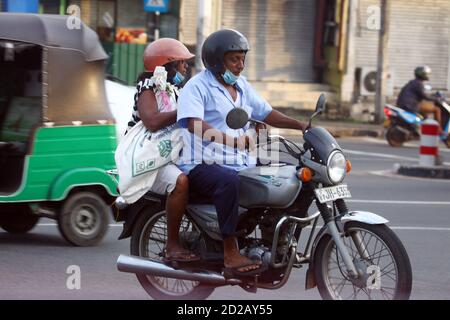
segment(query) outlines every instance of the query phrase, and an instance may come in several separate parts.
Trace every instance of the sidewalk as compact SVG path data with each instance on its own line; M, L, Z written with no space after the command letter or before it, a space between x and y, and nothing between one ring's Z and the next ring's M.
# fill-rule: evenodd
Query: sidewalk
M393 173L406 176L425 178L442 179L450 179L450 167L444 165L432 166L432 167L416 165L404 165L396 164L393 168Z

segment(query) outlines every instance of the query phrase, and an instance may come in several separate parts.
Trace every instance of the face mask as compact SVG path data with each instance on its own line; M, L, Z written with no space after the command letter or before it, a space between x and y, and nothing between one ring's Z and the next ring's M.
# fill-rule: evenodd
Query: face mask
M179 72L177 71L174 77L173 78L173 82L175 85L179 85L180 84L184 81L185 77Z
M234 75L232 72L227 69L223 75L222 76L222 77L226 84L231 85L233 85L238 81L239 77L239 76Z

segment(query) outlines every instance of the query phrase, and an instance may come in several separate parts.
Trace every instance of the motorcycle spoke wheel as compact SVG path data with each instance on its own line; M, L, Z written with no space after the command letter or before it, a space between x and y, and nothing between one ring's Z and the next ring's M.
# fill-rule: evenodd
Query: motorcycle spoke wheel
M327 237L318 246L315 258L315 271L318 288L321 295L324 299L343 300L385 300L408 299L410 295L412 284L411 266L405 250L400 241L390 229L383 225L368 225L361 223L349 223L346 229L345 235L342 239L358 272L358 278L352 278L348 273L342 257L331 237Z
M167 221L165 211L163 211L153 216L144 227L140 242L140 255L147 258L160 261L164 258L165 246L167 239ZM163 277L159 277L146 275L145 276L151 284L161 292L167 295L180 298L191 293L199 284L199 282L186 280L175 279ZM180 232L192 230L192 223L185 217L183 217L180 228Z
M327 282L332 291L335 298L347 300L368 299L384 299L391 300L394 296L397 279L397 269L395 261L390 251L384 242L375 235L366 230L352 231L353 232L359 232L366 250L368 257L362 258L351 237L344 237L343 240L348 249L353 261L364 275L362 279L357 281L351 280L347 273L343 260L336 247L334 242L330 242L330 249L329 247L330 258L326 266L324 266L328 273ZM374 273L368 272L373 269Z

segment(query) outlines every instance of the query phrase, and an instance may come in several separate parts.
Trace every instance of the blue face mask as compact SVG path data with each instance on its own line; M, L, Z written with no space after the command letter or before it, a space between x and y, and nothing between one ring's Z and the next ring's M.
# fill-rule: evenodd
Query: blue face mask
M239 76L234 75L232 72L227 69L223 75L222 76L222 77L226 84L231 85L233 85L238 81L239 77Z
M173 82L175 85L179 85L180 84L184 81L185 77L179 72L177 71L174 77L173 78Z

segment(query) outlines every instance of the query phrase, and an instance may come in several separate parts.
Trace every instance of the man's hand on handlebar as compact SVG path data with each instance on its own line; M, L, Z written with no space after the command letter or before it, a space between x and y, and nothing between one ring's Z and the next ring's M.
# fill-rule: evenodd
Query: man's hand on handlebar
M248 150L249 151L253 151L255 148L256 147L255 142L252 136L248 135L241 135L243 136L235 137L234 140L234 146L239 150L244 151Z

